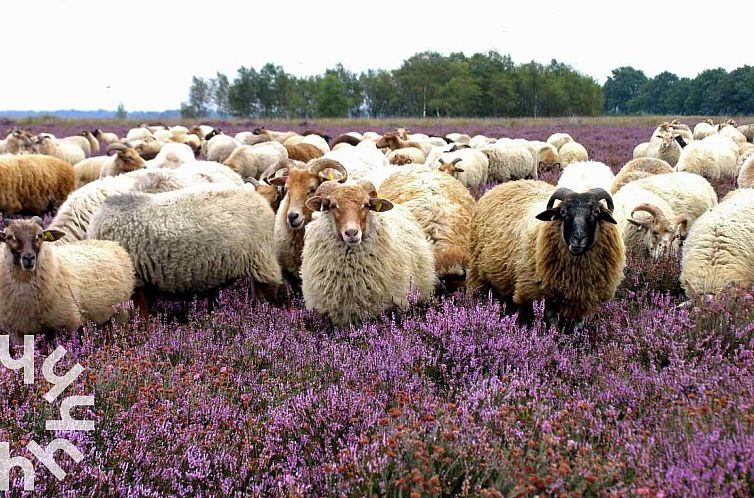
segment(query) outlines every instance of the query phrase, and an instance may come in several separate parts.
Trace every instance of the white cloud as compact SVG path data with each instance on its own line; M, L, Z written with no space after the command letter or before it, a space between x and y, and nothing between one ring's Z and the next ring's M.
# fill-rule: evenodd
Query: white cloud
M186 97L192 75L212 76L218 70L232 78L239 65L259 67L271 61L298 75L318 74L340 62L353 71L375 68L393 69L414 53L426 50L475 52L495 49L519 62L534 60L545 63L554 57L603 82L613 68L628 64L643 70L650 76L666 70L691 78L705 68L724 67L727 71L751 62L750 54L727 35L754 13L754 2L718 3L713 8L679 7L644 0L627 4L596 4L576 5L563 2L519 2L515 4L468 1L450 4L393 1L369 2L237 2L217 0L171 2L138 0L126 2L38 0L32 3L15 2L4 5L4 69L0 84L0 109L114 109L120 101L130 110L158 110L177 107Z

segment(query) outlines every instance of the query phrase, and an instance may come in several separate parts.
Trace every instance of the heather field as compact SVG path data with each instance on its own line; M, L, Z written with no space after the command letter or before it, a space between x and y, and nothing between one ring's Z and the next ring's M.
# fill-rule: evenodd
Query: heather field
M56 437L69 438L85 455L78 465L60 452L57 459L68 475L62 482L38 464L36 496L123 496L280 496L495 497L522 496L691 497L754 496L754 293L733 293L720 300L686 304L679 282L680 262L676 259L658 263L629 255L625 278L614 299L600 308L576 333L519 324L492 297L457 295L391 312L353 328L334 328L295 299L288 309L250 302L242 282L222 292L219 309L208 315L203 302L192 303L188 322L174 320L171 303L149 321L127 318L127 308L111 330L95 326L55 340L69 351L59 370L78 362L87 369L67 394L95 394L95 407L73 412L97 422L94 432L46 432L45 420L58 417L60 400L52 407L42 400L48 384L24 385L20 373L0 368L0 441L10 441L11 454L30 456L24 446L33 439L43 446ZM408 122L412 131L443 135L451 131L544 140L553 132L566 131L589 150L591 157L617 170L631 158L633 146L648 139L658 119L563 121L526 120ZM319 129L333 136L345 131L385 131L403 122L339 122L285 123L292 130ZM96 125L122 134L127 124L32 123L32 132L48 131L62 137ZM234 133L265 122L219 122L225 132ZM20 496L20 472L14 472L9 496ZM38 348L35 361L38 372L44 359ZM721 196L735 185L717 184ZM556 174L543 179L556 183Z

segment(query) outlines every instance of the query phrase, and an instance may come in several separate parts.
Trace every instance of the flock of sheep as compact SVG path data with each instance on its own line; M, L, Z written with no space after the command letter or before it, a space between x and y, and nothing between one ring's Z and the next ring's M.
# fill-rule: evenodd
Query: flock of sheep
M562 132L542 141L453 134L437 138L400 129L387 133L348 133L333 139L319 132L275 132L262 128L229 136L209 126L139 126L122 138L98 129L63 138L15 129L0 144L0 213L38 215L57 208L55 217L46 229L40 217L12 220L0 235L0 326L18 341L21 334L77 329L87 320L102 323L113 317L113 305L130 299L146 315L157 297L208 296L211 309L218 290L244 276L251 282L249 293L280 305L286 283L312 308L338 325L353 324L390 306L405 304L412 288L421 298L462 288L494 292L524 319L531 318L532 302L544 298L548 320L565 325L578 323L599 304L611 299L623 277L627 248L658 259L683 251L681 281L688 296L720 293L729 284L750 288L754 281L750 255L754 248L754 125L702 122L693 129L675 120L661 124L616 176L607 165L590 160L587 149ZM719 203L709 180L736 178L739 187ZM563 171L556 186L537 180L541 171ZM499 182L476 203L468 189ZM109 154L86 158L104 146Z

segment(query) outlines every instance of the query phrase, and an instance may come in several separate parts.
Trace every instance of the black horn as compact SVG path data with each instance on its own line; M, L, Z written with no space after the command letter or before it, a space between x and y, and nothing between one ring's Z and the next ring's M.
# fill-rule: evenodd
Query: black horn
M609 193L605 190L601 188L594 188L589 191L596 196L598 201L601 200L605 200L607 204L608 208L611 212L614 210L614 204L612 198Z
M552 208L556 200L563 200L565 196L573 192L572 190L564 187L560 187L553 193L548 201L546 208L548 210Z

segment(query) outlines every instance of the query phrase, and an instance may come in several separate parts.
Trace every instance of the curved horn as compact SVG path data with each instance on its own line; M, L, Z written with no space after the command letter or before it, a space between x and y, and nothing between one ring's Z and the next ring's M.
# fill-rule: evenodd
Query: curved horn
M334 169L344 176L338 182L343 183L348 179L348 172L341 163L332 159L326 158L320 158L312 161L309 166L310 170L313 174L318 175L323 169L330 168Z
M546 209L551 209L557 199L562 201L564 197L568 194L573 193L573 190L563 187L556 189L551 196L547 204Z
M646 212L653 216L656 221L661 224L667 224L668 221L665 215L660 208L654 205L646 203L642 203L634 208L631 213L631 218L633 218L635 212L640 211Z
M253 177L248 177L247 179L246 177L245 183L249 183L253 185L255 188L259 187L260 183L260 181Z
M285 159L287 160L281 160L276 163L272 166L263 172L259 179L266 182L270 177L278 177L277 172L284 170L289 170L293 168L293 164L292 161Z
M107 153L109 156L111 152L124 151L128 149L129 147L128 145L121 143L114 143L107 147Z
M374 198L377 197L377 190L371 181L365 179L361 179L356 183L366 192L367 192L370 198Z
M601 188L594 188L588 191L596 196L598 201L601 200L605 200L607 204L609 210L611 213L614 209L614 204L612 198L609 193L605 190Z
M451 163L452 165L456 165L457 163L462 161L464 159L460 158L455 158Z

